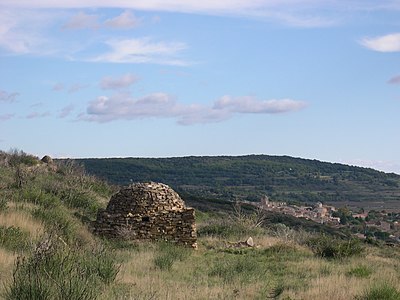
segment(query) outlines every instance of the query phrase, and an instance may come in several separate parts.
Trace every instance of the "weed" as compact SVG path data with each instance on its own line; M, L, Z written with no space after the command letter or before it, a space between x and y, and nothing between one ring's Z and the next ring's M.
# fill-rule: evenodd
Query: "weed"
M20 199L27 202L47 208L53 208L59 205L60 203L60 199L53 195L45 192L38 187L29 187L25 186L20 192Z
M225 282L231 282L236 279L242 282L250 282L263 276L266 272L265 265L257 260L257 256L249 255L234 256L230 255L229 256L225 256L215 261L211 269L208 274L210 276L215 276L221 278Z
M163 242L159 244L159 252L155 258L154 259L154 263L156 267L162 270L171 270L172 266L175 261L182 261L190 254L190 250L181 246L172 244L170 243Z
M72 241L75 237L76 230L77 224L70 215L66 211L61 208L54 208L46 209L41 207L34 210L32 214L36 218L42 221L49 232L55 232L59 235L61 235L64 240L68 241Z
M328 276L332 274L332 269L328 266L324 265L326 266L322 266L319 270L319 274L322 276Z
M70 208L74 208L81 209L87 214L92 217L94 217L100 207L99 203L85 191L79 191L73 188L70 188L63 191L60 195L61 200Z
M348 276L353 276L359 278L366 278L370 276L373 272L372 271L369 267L365 266L362 265L351 269L345 274Z
M58 245L48 249L40 255L35 254L30 257L19 257L16 262L13 278L5 293L6 299L12 300L35 299L78 299L85 300L96 299L100 293L103 285L107 285L113 282L118 272L118 268L113 260L111 255L107 254L103 251L95 251L88 253L78 249L72 249Z
M377 284L365 291L363 295L359 296L356 297L357 300L399 300L400 298L400 292L395 288L389 284L387 283L380 283L382 284Z
M7 201L8 203L7 199L3 198L0 198L0 212L7 210L8 206Z
M12 226L8 227L2 226L0 226L0 245L9 250L13 251L17 251L26 250L29 246L29 237L28 233L21 230L20 228Z
M364 248L359 240L353 239L346 240L342 240L326 236L327 235L322 235L308 240L307 244L316 256L327 258L331 258L338 259L363 254Z

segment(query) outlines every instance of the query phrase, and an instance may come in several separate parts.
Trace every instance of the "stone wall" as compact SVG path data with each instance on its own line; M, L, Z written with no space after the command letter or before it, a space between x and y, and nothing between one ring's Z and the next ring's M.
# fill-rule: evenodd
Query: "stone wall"
M187 208L178 194L165 184L149 182L147 183L137 183L121 190L111 198L106 210L99 211L97 219L94 223L94 232L108 238L120 238L130 240L165 240L197 248L197 241L195 221L195 212L193 208Z

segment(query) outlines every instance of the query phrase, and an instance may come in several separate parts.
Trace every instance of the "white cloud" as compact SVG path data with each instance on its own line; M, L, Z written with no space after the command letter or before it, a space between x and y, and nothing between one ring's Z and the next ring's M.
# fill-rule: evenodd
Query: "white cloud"
M15 92L10 93L3 90L0 90L0 102L13 102L15 101L17 96L19 96L19 93Z
M129 94L120 94L112 96L113 97L101 96L91 102L87 108L88 120L93 121L104 122L121 119L129 120L134 119L148 117L168 117L175 116L179 109L179 107L170 95L162 93L156 93L137 99L132 98Z
M29 48L36 43L36 38L29 33L33 32L26 32L24 27L20 24L17 16L11 11L6 10L0 12L0 46L12 52L17 53L28 53L30 52Z
M30 119L43 118L51 115L50 112L44 112L42 113L38 112L33 112L29 114L25 117L28 119Z
M217 1L211 0L205 0L201 1L193 0L149 0L145 1L125 0L73 0L65 1L43 0L37 0L33 1L29 0L2 0L2 4L6 6L19 7L42 8L79 8L100 7L127 8L141 10L170 11L193 12L220 11L236 11L269 7L275 7L282 4L285 5L293 4L291 5L305 5L310 3L318 3L318 1L302 0L221 0Z
M6 121L14 117L16 115L14 114L0 114L0 121Z
M187 48L186 44L179 42L154 42L149 38L141 38L137 39L110 40L105 43L111 48L111 51L93 58L89 59L89 61L98 62L127 63L153 63L158 64L181 65L185 65L189 63L175 58L177 53Z
M61 15L57 12L53 12L49 13L48 11L28 10L21 9L17 10L3 9L0 3L0 48L2 48L9 52L16 54L50 54L54 52L53 45L46 36L44 32L51 26L52 22Z
M37 108L45 106L44 105L44 103L42 102L36 102L38 103L34 103L30 105L30 108Z
M399 85L400 83L400 75L396 76L395 76L388 80L389 85L390 84L394 84Z
M126 74L119 78L106 77L101 80L100 85L102 89L121 89L126 88L130 86L135 83L138 79L137 77L132 74Z
M64 26L64 28L69 29L95 29L99 28L98 17L98 15L91 14L87 14L84 12L79 12L79 13L73 16Z
M64 85L61 83L57 83L53 85L52 90L55 91L62 91L64 89Z
M306 106L306 103L302 101L298 101L290 99L272 100L258 100L253 97L238 97L224 96L217 100L214 105L214 109L227 110L231 112L238 113L266 113L270 114L281 113L300 110Z
M230 15L242 17L251 17L260 18L264 20L273 21L296 27L318 27L330 25L337 23L337 20L341 20L346 13L363 12L371 12L383 10L399 10L400 6L395 0L359 0L337 1L305 0L201 0L148 0L144 1L132 0L73 0L65 1L43 0L2 0L0 6L19 8L50 8L71 9L100 8L120 8L130 10L165 12L173 12L203 14L214 15ZM134 24L131 22L123 22L126 17L121 16L115 24Z
M74 109L74 105L71 104L66 106L60 111L60 113L58 117L60 118L64 118L68 116Z
M70 85L72 86L67 87L65 84L61 83L57 83L53 85L52 90L55 91L62 91L66 90L69 93L74 93L79 91L88 87L90 85L85 84L77 83Z
M183 104L179 103L170 95L163 93L155 93L136 99L129 94L118 94L110 97L106 96L101 96L89 103L86 113L80 117L80 120L103 122L108 122L116 120L130 120L146 118L175 118L180 125L190 125L200 123L208 123L224 121L232 117L236 114L254 113L265 114L285 113L292 111L296 111L306 106L305 102L287 99L279 100L260 101L251 97L236 97L225 96L214 102L214 106L208 106L196 104Z
M76 84L72 84L68 90L69 93L74 93L79 91L88 87L89 86L85 84L75 83Z
M392 33L394 34L390 34L382 36L371 38L365 38L360 41L360 44L369 49L380 52L399 52L400 50L400 33Z
M133 13L127 10L126 10L118 16L117 17L106 20L104 24L107 27L121 29L128 29L136 27L140 24L141 20L141 19L137 18Z

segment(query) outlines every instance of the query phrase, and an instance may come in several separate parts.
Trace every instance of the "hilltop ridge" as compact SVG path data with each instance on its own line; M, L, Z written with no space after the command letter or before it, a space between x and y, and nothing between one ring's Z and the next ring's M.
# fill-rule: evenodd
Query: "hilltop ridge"
M150 180L164 182L180 192L194 197L211 198L226 200L241 200L258 201L262 195L267 195L274 200L309 202L369 202L378 201L395 203L400 201L400 175L378 171L373 169L285 156L251 155L244 156L197 156L166 158L99 158L75 159L84 166L89 173L100 177L112 183L122 185L141 180Z

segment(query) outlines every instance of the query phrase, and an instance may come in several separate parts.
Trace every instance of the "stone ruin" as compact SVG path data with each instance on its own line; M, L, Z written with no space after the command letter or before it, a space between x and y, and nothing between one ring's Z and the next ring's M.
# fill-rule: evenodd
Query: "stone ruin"
M184 202L176 192L167 185L161 183L149 182L144 183L136 183L122 189L117 193L112 196L106 209L98 212L97 220L94 223L94 233L111 239L116 238L128 240L165 240L192 247L197 248L197 240L194 209L186 207Z

